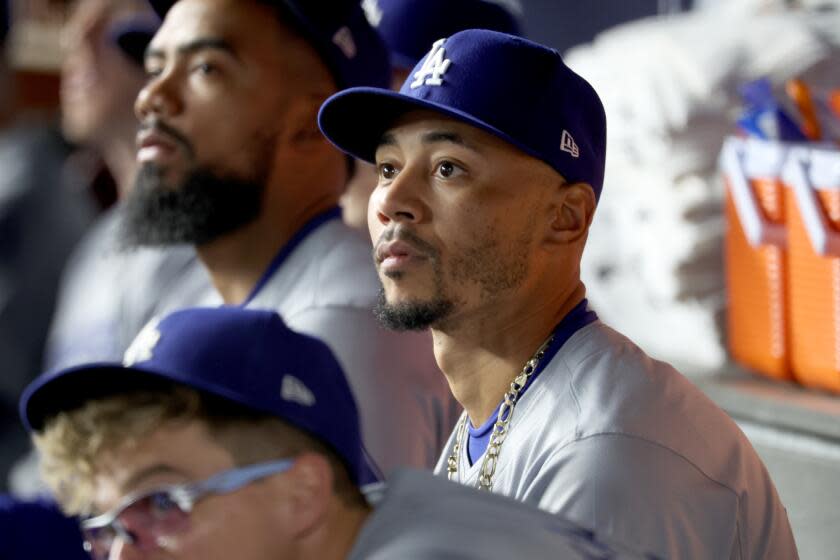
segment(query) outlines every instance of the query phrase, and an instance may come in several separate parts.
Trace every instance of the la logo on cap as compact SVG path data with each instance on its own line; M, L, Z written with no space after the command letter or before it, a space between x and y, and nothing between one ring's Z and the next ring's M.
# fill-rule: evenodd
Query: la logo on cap
M411 90L424 86L439 86L443 83L442 78L451 64L451 60L445 58L445 51L444 44L447 39L441 39L434 43L430 52L427 56L423 65L414 75L415 80L410 85Z
M123 363L127 368L139 362L149 361L153 356L153 352L155 347L161 338L161 334L158 328L159 323L159 319L153 318L138 334L124 354Z

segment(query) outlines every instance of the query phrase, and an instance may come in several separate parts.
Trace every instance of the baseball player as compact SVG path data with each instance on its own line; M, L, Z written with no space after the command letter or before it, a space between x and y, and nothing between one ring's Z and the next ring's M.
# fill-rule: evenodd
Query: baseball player
M398 91L409 72L426 53L430 44L436 40L462 30L472 28L490 29L517 35L521 34L519 18L507 7L494 0L363 0L362 5L368 20L382 37L389 51L392 70L391 87ZM357 230L367 232L367 212L370 195L377 182L375 168L363 162L356 162L353 176L340 200L344 222Z
M328 341L343 365L361 409L365 436L374 458L387 473L399 464L431 468L457 417L457 406L436 366L429 337L422 333L406 338L381 330L371 312L377 300L379 284L369 258L369 243L342 224L337 203L348 177L348 159L330 145L317 129L317 108L336 88L360 84L387 85L389 72L385 48L354 0L327 3L214 0L152 1L164 22L147 50L145 60L149 81L138 97L135 110L142 124L138 137L139 179L126 205L126 241L146 246L188 243L193 245L225 304L278 311L290 327Z
M587 305L578 265L602 186L606 135L605 115L599 97L586 81L566 67L557 52L529 41L491 31L469 30L437 42L411 74L399 93L374 89L350 89L329 99L320 113L321 129L334 143L356 157L378 164L379 182L370 202L369 223L384 296L378 312L385 325L398 330L432 329L437 361L465 412L444 449L436 469L439 474L466 485L507 495L602 530L636 547L666 558L795 558L797 553L787 516L765 467L737 425L673 368L648 357L630 341L600 322Z
M387 486L368 493L374 507L369 506L361 488L377 478L367 461L361 443L357 411L347 381L329 349L318 340L289 331L275 312L228 307L180 310L165 318L154 328L141 333L127 353L125 363L87 365L46 375L29 387L21 402L21 412L43 455L46 476L67 512L81 515L86 546L95 560L114 558L186 558L254 560L285 558L299 560L484 559L517 556L531 559L640 558L554 516L504 498L452 484L429 473L398 471Z

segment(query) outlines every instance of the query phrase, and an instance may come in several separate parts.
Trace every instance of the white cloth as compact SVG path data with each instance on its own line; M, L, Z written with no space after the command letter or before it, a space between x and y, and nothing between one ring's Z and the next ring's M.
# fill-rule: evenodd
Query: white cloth
M741 431L729 417L669 365L651 359L625 337L597 321L579 330L565 343L519 401L499 457L493 484L493 491L551 511L633 547L663 558L756 559L795 559L797 555L787 516L765 467ZM470 466L462 451L457 475L462 483L475 487L481 459ZM452 434L435 471L444 476L456 433Z
M209 300L214 292L208 275L191 247L144 248L127 251L120 249L120 216L118 206L104 214L86 235L74 252L64 273L46 351L45 365L48 370L69 367L85 363L122 360L124 352L140 329L151 319L179 308L197 305Z
M815 88L831 86L840 71L838 52L840 21L837 14L818 14L763 9L757 2L724 2L701 12L641 20L618 26L599 35L593 43L575 48L563 57L570 67L590 81L604 102L608 125L606 180L581 267L589 301L600 316L658 358L709 368L719 367L727 360L723 341L724 307L722 186L716 166L723 139L734 130L734 118L740 105L739 85L766 75L779 87L791 77L802 76ZM683 333L691 333L693 343L687 344Z
M612 558L617 559L643 558L614 543L608 543L557 516L500 496L452 484L428 473L399 471L390 479L387 489L360 533L347 560L484 560L500 558L520 558L530 560L553 559L574 560Z
M259 292L246 307L276 310L291 329L322 339L331 347L345 371L360 411L363 437L369 452L386 474L401 466L431 468L458 415L457 403L451 395L445 379L435 363L430 335L426 333L397 333L388 331L378 325L372 311L377 300L380 284L374 268L369 242L336 218L317 227L292 251Z

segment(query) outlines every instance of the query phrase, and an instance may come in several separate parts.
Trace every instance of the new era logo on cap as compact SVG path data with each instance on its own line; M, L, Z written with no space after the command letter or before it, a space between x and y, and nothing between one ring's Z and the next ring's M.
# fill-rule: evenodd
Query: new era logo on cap
M294 402L301 405L310 407L316 404L316 398L309 388L298 378L288 374L283 377L281 387L281 397L288 402Z
M575 158L579 158L580 154L580 151L578 146L574 139L568 131L563 130L561 141L561 150L568 153Z
M443 83L442 79L451 64L451 60L445 58L446 54L444 45L447 39L442 39L435 42L424 63L420 69L413 74L414 80L410 85L411 90L424 86L439 86Z
M343 26L333 36L333 42L342 52L348 59L353 59L357 53L357 48L351 31L347 26Z

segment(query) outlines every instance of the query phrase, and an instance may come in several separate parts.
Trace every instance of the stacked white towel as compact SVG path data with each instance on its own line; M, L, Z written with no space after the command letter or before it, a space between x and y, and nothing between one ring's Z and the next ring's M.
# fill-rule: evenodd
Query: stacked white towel
M724 333L725 298L722 253L724 229L722 213L723 189L716 162L724 139L731 132L740 107L739 85L767 75L777 87L796 75L818 88L840 85L840 17L839 13L791 12L768 8L765 2L753 2L753 10L724 1L713 8L686 14L631 22L600 34L592 44L575 48L564 57L568 64L591 82L603 99L607 114L608 136L606 181L582 265L590 302L604 320L632 338L652 355L670 361L709 369L721 366L726 360Z

